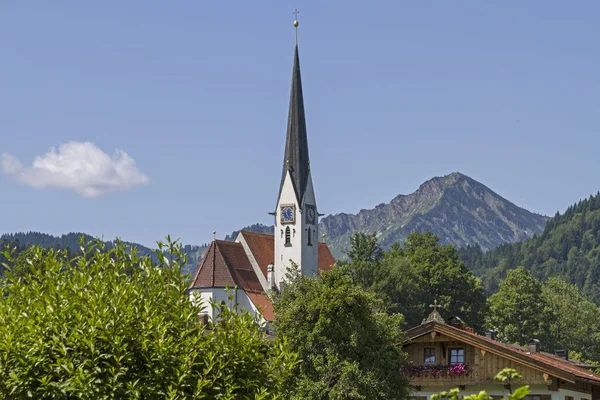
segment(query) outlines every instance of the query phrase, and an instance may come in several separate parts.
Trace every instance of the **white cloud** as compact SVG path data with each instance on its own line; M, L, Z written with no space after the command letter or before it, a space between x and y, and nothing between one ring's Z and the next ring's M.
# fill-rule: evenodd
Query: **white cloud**
M150 181L148 177L137 169L135 162L126 152L116 149L112 157L104 152L91 142L77 142L73 141L59 145L58 150L52 148L45 155L36 157L31 166L24 166L17 158L5 152L0 155L0 170L8 176L21 183L37 189L50 188L70 189L86 197L97 197L112 191L128 189L136 185L145 184Z

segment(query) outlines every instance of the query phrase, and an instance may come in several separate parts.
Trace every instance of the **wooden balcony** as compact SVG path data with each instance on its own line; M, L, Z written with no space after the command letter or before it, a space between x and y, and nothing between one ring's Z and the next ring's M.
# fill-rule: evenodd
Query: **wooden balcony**
M498 385L494 378L495 374L494 372L479 368L474 369L467 365L456 366L444 365L429 365L427 366L422 365L418 366L408 366L403 372L404 375L408 376L411 386L440 387L452 387L489 384ZM531 376L527 376L530 380L526 383L532 383L547 384L543 377ZM525 380L522 379L514 382L515 385L525 384Z

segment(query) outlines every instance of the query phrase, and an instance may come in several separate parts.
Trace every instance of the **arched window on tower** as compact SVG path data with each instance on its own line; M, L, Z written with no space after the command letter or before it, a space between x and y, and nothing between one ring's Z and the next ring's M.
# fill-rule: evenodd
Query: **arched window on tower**
M307 243L308 246L312 246L312 230L309 228L308 230Z
M287 246L291 246L291 234L290 227L288 226L285 231L285 245Z

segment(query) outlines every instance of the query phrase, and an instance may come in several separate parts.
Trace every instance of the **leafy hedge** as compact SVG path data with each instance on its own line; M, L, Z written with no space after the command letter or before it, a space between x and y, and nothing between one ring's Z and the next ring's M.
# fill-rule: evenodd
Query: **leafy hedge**
M190 302L185 292L186 284L178 269L185 261L179 246L169 243L166 253L170 255L168 261L162 253L158 253L161 266L152 265L150 258L129 254L121 244L106 252L98 244L82 247L83 254L70 260L65 252L32 248L25 259L15 262L8 251L4 253L8 270L0 286L0 398L107 399L111 398L167 399L245 399L278 398L280 385L289 375L296 363L296 355L289 351L285 342L280 340L269 341L249 314L239 315L225 308L221 311L219 323L207 327L197 322L200 307Z

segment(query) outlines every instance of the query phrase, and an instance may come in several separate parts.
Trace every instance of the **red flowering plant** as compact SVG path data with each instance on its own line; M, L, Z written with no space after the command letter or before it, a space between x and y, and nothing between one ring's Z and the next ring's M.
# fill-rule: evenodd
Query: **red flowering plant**
M403 369L403 374L410 377L433 376L431 377L446 376L446 375L453 376L458 376L467 375L471 372L471 368L469 366L462 364L456 364L454 365L428 365L408 366Z

